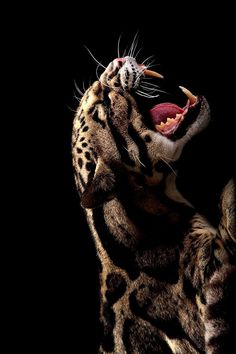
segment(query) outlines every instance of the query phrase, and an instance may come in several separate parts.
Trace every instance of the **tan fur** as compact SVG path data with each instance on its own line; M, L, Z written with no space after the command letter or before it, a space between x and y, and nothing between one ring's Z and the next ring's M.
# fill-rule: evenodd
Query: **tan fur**
M170 163L178 159L186 143L207 125L209 118L209 107L206 100L202 97L199 115L182 138L173 141L148 128L136 102L131 93L116 86L118 69L113 64L108 66L100 81L96 81L86 92L78 109L73 128L72 149L76 183L81 196L81 205L85 208L87 218L95 243L97 253L102 265L100 276L101 305L100 318L104 326L104 337L100 347L100 353L147 353L151 352L184 354L213 353L210 339L221 332L228 331L227 322L218 322L217 318L212 320L210 306L224 299L225 294L221 286L215 286L214 273L221 285L230 279L236 240L235 231L235 213L233 195L234 186L231 181L224 191L221 201L222 216L219 228L215 229L204 217L194 211L192 206L176 188L175 176L171 168L168 173L160 172L155 169L156 164L164 159ZM217 322L219 331L213 330Z

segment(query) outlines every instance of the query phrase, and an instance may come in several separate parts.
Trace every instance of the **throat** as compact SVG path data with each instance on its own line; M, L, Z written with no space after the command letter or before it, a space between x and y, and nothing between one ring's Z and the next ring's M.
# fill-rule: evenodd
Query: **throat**
M152 245L169 244L176 241L187 227L189 220L193 214L194 210L191 205L177 190L175 184L175 178L174 174L170 174L160 186L150 187L143 188L131 195L131 193L127 199L127 194L122 198L120 198L120 201L127 217L127 225L130 224L135 225L135 227L138 231L139 237L136 241L139 248L139 243L146 244L147 248ZM172 235L176 235L174 239Z

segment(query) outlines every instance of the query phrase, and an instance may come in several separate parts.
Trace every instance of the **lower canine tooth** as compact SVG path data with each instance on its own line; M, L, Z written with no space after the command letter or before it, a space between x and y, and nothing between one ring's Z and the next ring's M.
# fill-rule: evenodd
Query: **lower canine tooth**
M182 86L179 86L179 87L188 98L191 104L192 104L196 103L197 99L197 97L192 94L189 90Z

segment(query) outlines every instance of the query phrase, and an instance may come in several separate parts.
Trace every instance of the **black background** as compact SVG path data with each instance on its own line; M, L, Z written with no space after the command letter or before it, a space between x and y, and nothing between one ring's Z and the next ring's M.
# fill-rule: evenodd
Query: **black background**
M232 125L234 117L234 92L228 88L233 85L234 61L232 57L233 33L232 9L216 5L208 10L201 4L194 3L173 8L171 4L150 3L129 5L121 2L95 5L91 4L73 7L58 4L53 7L34 5L34 8L16 9L11 15L15 28L8 44L13 53L11 57L13 75L16 83L17 97L21 97L16 114L25 118L19 123L24 135L20 162L18 171L27 170L23 192L19 204L18 213L25 201L28 207L23 218L23 236L15 242L21 249L16 272L18 278L17 293L13 300L16 311L15 330L20 332L17 346L33 352L40 348L60 349L64 352L94 353L99 332L97 324L99 293L95 251L84 218L74 184L71 162L70 147L73 113L78 104L74 96L74 79L82 89L84 80L86 88L95 78L96 64L85 49L85 44L105 66L117 56L117 41L121 33L121 49L129 46L136 32L139 31L139 46L143 48L139 61L154 53L159 65L155 68L166 77L163 87L175 95L179 84L189 88L193 93L204 95L209 101L212 111L212 123L206 131L190 143L179 169L179 183L186 196L215 223L217 219L217 203L221 189L232 173L234 162L233 150L235 146Z

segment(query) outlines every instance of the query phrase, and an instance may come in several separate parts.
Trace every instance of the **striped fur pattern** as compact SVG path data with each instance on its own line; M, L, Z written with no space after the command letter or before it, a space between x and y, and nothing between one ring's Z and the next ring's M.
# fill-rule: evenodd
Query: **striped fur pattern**
M100 292L101 304L100 309L101 333L99 353L138 354L164 353L193 354L208 354L233 353L228 344L233 332L236 318L235 313L235 250L236 240L235 227L234 186L231 181L224 190L221 201L222 218L218 229L213 228L203 216L199 215L177 190L173 169L186 143L207 125L210 113L208 103L204 97L200 97L200 107L197 117L180 138L173 141L151 129L147 119L140 111L135 95L132 91L132 82L137 83L129 74L127 88L120 81L121 74L119 64L112 62L100 79L89 88L83 97L74 121L72 145L73 160L76 184L80 197L95 244L100 265Z

